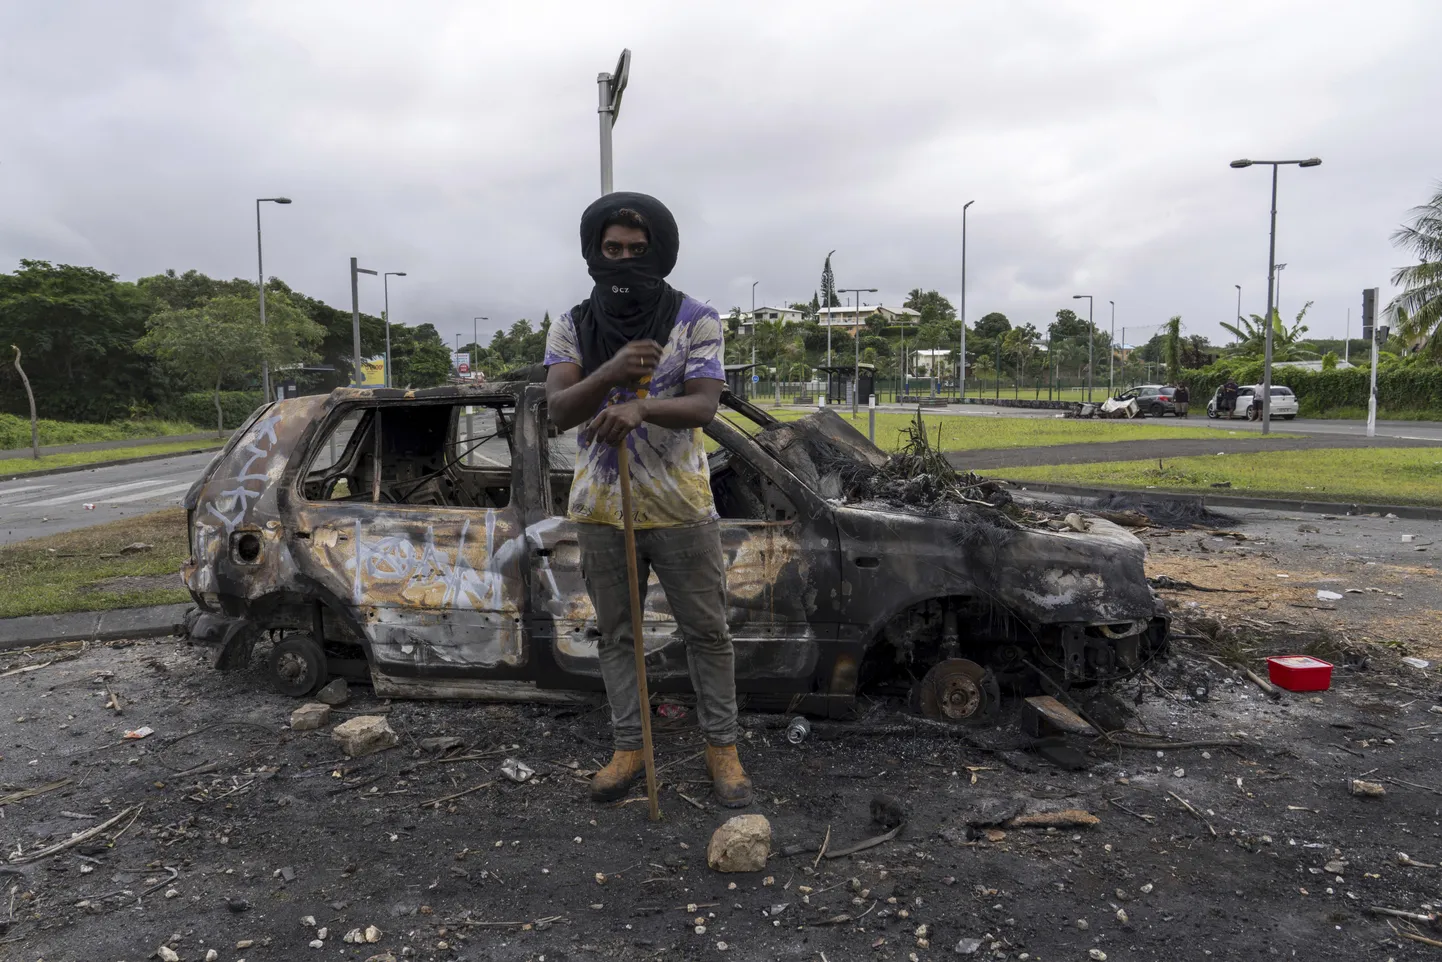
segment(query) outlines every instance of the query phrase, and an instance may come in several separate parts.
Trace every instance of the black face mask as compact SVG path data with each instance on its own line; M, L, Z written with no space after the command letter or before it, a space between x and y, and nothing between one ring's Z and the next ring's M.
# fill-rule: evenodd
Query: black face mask
M582 215L580 231L583 253L594 286L590 296L572 309L585 375L592 374L627 343L647 338L665 346L685 295L664 281L676 263L679 244L678 230L670 211L657 199L640 193L623 192L609 194L592 203ZM640 257L610 259L603 254L601 242L605 221L622 208L636 211L647 221L648 251Z

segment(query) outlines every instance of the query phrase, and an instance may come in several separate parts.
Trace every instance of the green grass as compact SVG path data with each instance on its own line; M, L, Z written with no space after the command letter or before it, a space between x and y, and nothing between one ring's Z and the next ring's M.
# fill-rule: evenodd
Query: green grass
M0 478L8 477L63 467L127 460L158 455L179 454L216 448L223 444L223 440L212 439L199 441L171 442L122 448L51 455L44 455L38 460L27 457L0 459Z
M166 437L199 433L206 429L185 422L154 419L123 421L105 424L66 422L40 419L38 423L39 443L43 446ZM0 414L0 450L29 448L31 443L30 423L28 419L9 414Z
M1173 426L1156 420L1089 420L1054 418L1024 418L954 415L929 415L924 412L922 418L934 443L940 427L941 450L954 451L1051 446L1076 443L1174 439L1225 439L1254 436L1254 432ZM887 413L876 414L876 444L885 451L898 450L904 428L912 422L913 414ZM868 434L868 414L862 411L853 419L849 412L837 411L863 434ZM771 412L781 421L795 420L812 412L801 410L778 410ZM728 414L729 419L740 426L749 426L753 422L734 414Z
M1155 488L1197 493L1234 494L1326 501L1442 505L1442 447L1432 448L1371 448L1286 451L1162 459L1160 467L1157 460L1011 468L997 472L1011 480L1135 488ZM1218 490L1213 485L1230 481L1230 488Z
M163 511L0 547L0 617L65 613L183 602L190 598L179 580L178 567L189 555L184 510L170 509ZM149 551L126 555L119 554L122 548L136 541L153 545ZM145 580L137 583L97 586L97 582L126 577Z
M1379 407L1378 414L1378 421L1426 421L1431 422L1442 421L1442 409L1415 409ZM1320 410L1315 409L1304 400L1301 404L1300 416L1306 418L1329 419L1367 420L1367 407L1337 407Z

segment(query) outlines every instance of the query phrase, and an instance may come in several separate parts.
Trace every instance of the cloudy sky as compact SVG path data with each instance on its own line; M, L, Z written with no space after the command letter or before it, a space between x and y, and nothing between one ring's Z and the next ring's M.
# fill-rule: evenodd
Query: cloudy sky
M349 306L348 261L410 276L391 280L392 316L452 333L566 309L590 287L577 251L576 220L599 188L595 78L628 45L635 57L615 140L617 188L649 191L669 203L682 227L682 255L672 283L721 309L748 304L753 280L761 303L809 299L831 248L838 285L880 288L867 302L898 304L912 287L936 288L960 303L963 205L968 199L967 318L995 310L1042 327L1079 292L1096 296L1098 322L1148 334L1175 313L1190 332L1218 335L1242 285L1243 311L1261 313L1266 296L1268 169L1229 170L1230 159L1322 157L1321 168L1282 170L1278 246L1284 314L1313 299L1312 331L1340 337L1349 306L1355 333L1362 287L1381 286L1404 259L1388 235L1442 177L1442 124L1434 123L1442 80L1442 4L1435 0L1348 2L847 2L546 3L197 0L0 3L0 271L27 257L96 266L127 279L172 268L225 276L255 276L254 197L288 194L295 204L264 209L267 273L338 306ZM362 278L362 309L381 311L381 284Z

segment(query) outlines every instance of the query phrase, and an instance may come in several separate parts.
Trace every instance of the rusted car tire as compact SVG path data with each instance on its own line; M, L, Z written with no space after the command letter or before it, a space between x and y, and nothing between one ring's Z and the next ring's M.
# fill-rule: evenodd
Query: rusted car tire
M282 694L293 697L308 695L324 684L328 677L327 659L323 650L310 636L302 634L290 634L272 647L268 662L272 684Z

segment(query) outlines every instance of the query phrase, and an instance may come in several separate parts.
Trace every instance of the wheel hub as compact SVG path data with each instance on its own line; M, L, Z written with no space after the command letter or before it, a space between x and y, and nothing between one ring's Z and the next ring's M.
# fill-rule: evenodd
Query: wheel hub
M979 664L966 659L951 659L940 663L927 672L920 684L920 707L923 714L930 719L958 723L977 722L988 718L995 712L999 702L999 689L993 675Z
M306 677L309 667L305 660L297 654L292 652L285 652L277 661L276 670L277 674L289 683L296 683L301 681Z

